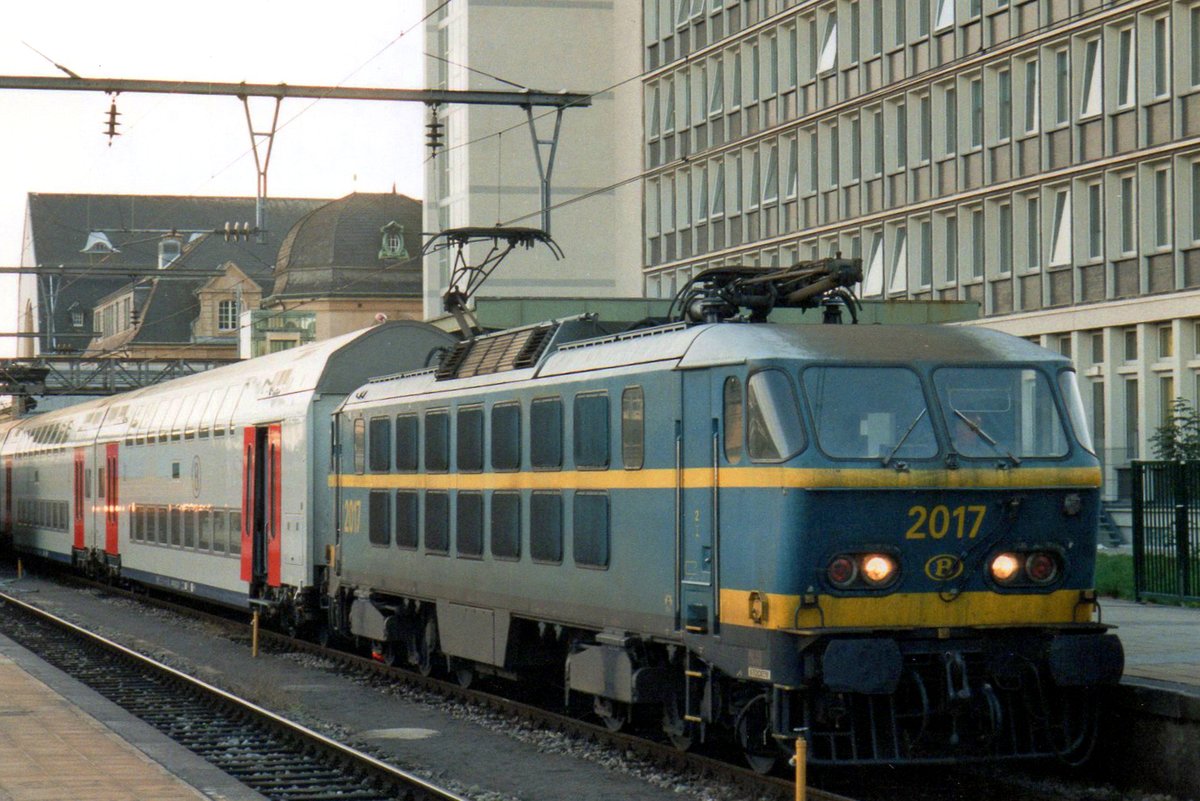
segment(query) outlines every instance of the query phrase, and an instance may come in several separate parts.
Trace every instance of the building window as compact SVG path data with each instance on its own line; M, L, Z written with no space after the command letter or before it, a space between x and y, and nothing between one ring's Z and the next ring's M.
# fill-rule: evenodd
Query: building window
M816 70L818 74L833 70L836 66L837 48L837 18L836 13L830 13L826 20L823 40Z
M1001 142L1011 138L1012 126L1012 97L1011 74L1009 70L1002 70L997 74L998 82L998 138Z
M983 136L983 87L981 78L973 78L970 83L970 98L971 106L970 129L970 144L973 149L982 146Z
M1069 264L1071 256L1071 212L1070 193L1069 189L1058 190L1055 196L1055 207L1052 234L1053 238L1051 250L1050 265L1055 266Z
M850 141L851 145L850 164L850 175L851 181L856 182L861 178L861 162L862 158L861 139L861 125L859 116L855 116L850 121Z
M893 251L892 277L889 286L889 293L894 294L903 294L907 288L907 249L906 230L904 226L898 226L896 230L896 236Z
M1138 420L1139 412L1138 379L1125 379L1125 425L1126 455L1127 459L1137 459L1139 454L1139 441L1140 437Z
M1129 254L1136 251L1136 231L1135 227L1136 211L1135 177L1131 175L1120 177L1120 210L1121 232L1121 250L1123 254Z
M1105 360L1104 351L1104 334L1103 330L1098 330L1091 333L1091 354L1093 364L1103 364Z
M714 116L718 115L722 112L724 103L724 90L723 61L719 58L712 60L712 82L710 92L708 111L710 115Z
M920 124L919 160L924 163L931 161L932 145L932 122L931 99L929 94L924 94L918 100L918 109Z
M954 23L955 0L938 0L937 19L934 28L935 31L941 31L953 27Z
M849 60L851 64L858 64L860 56L860 6L858 2L851 2L848 7L850 17L849 22Z
M945 155L954 155L957 151L958 124L957 119L957 91L952 83L945 90L945 101L944 117L945 123L944 136L945 140L944 149Z
M932 222L926 218L919 223L920 245L921 249L920 258L920 283L922 288L929 288L932 283Z
M1087 185L1088 201L1088 259L1100 259L1103 254L1103 210L1101 186L1098 182Z
M1136 362L1138 358L1138 336L1136 328L1128 328L1123 331L1124 353L1124 362Z
M1120 31L1118 35L1119 58L1118 75L1118 106L1122 107L1130 105L1134 102L1136 89L1136 69L1134 32L1131 27ZM1193 20L1197 17L1196 10L1193 10Z
M862 294L866 296L878 296L882 294L883 286L883 232L876 231L873 235L873 240L864 278Z
M1200 85L1200 6L1192 6L1190 10L1190 46L1189 50L1191 58L1190 68L1191 82L1193 86Z
M1156 98L1166 96L1170 90L1170 78L1169 74L1170 64L1169 18L1165 16L1153 20L1153 71L1153 91Z
M1158 358L1160 361L1169 359L1174 356L1173 337L1173 328L1171 324L1159 326L1157 333L1158 337Z
M1030 197L1027 202L1026 210L1027 267L1032 271L1041 267L1041 238L1040 205L1038 197Z
M1101 110L1101 72L1100 39L1094 39L1085 43L1084 68L1081 89L1080 117L1087 117L1099 114Z
M907 166L907 120L906 107L904 103L899 103L896 107L896 160L897 168L902 169Z
M238 320L241 310L239 301L235 299L233 300L220 300L218 303L218 317L217 322L219 331L232 331L238 329Z
M945 221L945 243L943 256L945 265L945 282L950 283L957 281L958 244L957 239L957 219L955 215L948 215Z
M1172 197L1169 166L1154 170L1155 214L1155 246L1159 248L1169 247L1171 243Z
M972 209L971 215L972 258L971 273L973 278L981 278L984 273L986 235L984 229L984 215L982 209Z
M1025 62L1025 104L1024 119L1025 131L1029 133L1037 131L1039 124L1039 76L1038 63L1035 59Z
M1069 108L1069 56L1066 48L1055 52L1056 85L1055 104L1055 123L1064 125L1068 122L1070 113Z
M778 145L773 143L769 147L763 181L763 203L774 203L778 201L779 193L778 166Z
M874 157L873 174L877 176L883 175L885 156L885 139L884 120L882 108L873 112L872 118L874 143L873 152ZM1198 227L1197 238L1200 238L1200 227ZM1200 162L1196 162L1199 171L1200 169Z
M1012 264L1012 209L1011 204L1006 203L999 206L998 257L998 270L1001 275L1006 275L1011 272Z

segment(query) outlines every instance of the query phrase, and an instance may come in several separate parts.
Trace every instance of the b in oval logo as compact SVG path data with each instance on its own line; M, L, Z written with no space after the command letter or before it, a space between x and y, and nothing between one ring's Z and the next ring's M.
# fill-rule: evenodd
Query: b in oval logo
M958 557L950 554L941 554L931 557L925 564L925 574L934 581L949 581L959 576L963 571L963 562Z

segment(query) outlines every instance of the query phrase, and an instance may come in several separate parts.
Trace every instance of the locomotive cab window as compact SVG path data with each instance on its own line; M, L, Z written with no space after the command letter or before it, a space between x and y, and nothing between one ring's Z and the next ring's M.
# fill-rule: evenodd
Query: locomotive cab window
M630 386L623 391L621 401L621 421L622 465L627 470L642 469L644 462L644 428L645 410L643 389L639 386Z
M532 403L530 410L530 456L533 469L562 469L562 405L560 397L535 399Z
M391 464L391 419L386 417L370 419L369 442L369 468L371 472L388 472Z
M1038 370L998 366L994 367L942 368L934 372L934 382L946 419L952 449L962 457L1010 460L1016 464L1021 458L1060 457L1067 455L1068 447L1063 422L1058 412L1051 382Z
M724 446L726 460L731 464L738 464L742 457L744 432L744 417L741 381L737 377L731 376L725 379L723 390Z
M395 442L396 460L396 470L402 472L415 472L418 466L418 428L416 415L410 414L396 416Z
M820 449L830 457L850 459L898 459L931 458L937 455L938 447L930 414L920 380L914 372L904 367L874 367L836 366L808 368L803 374L803 385L816 425L815 436Z
M800 452L805 444L803 429L800 421L799 408L791 381L783 371L771 369L758 372L752 375L747 383L746 425L747 433L747 449L751 460L772 462L785 460Z
M576 395L574 403L574 456L576 468L606 469L610 462L609 412L608 397L605 392Z

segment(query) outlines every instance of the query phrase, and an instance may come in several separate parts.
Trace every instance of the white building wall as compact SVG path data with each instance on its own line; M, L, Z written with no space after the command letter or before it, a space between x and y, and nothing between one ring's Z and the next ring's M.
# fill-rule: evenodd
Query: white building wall
M543 247L513 252L485 286L488 296L640 296L640 187L637 181L618 189L611 185L639 174L641 91L640 3L563 0L555 3L452 0L444 12L431 18L426 31L430 52L445 54L451 64L428 59L426 84L457 89L513 89L508 85L469 70L468 66L533 89L596 93L590 107L565 110L551 177L551 234L566 255L560 263ZM425 230L432 233L450 227L504 225L542 228L538 170L524 109L510 107L459 106L438 110L446 126L446 148L427 162ZM447 252L425 258L425 314L440 313L453 255ZM553 138L554 111L534 108L539 139ZM489 245L473 247L468 260L474 265L485 256ZM439 4L427 0L430 11Z

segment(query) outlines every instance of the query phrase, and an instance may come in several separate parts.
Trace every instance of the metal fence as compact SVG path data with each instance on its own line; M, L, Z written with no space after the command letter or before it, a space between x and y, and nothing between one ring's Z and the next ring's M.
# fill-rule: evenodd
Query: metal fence
M1161 599L1200 601L1200 462L1133 462L1132 498L1133 502L1133 548L1135 595L1137 599Z

